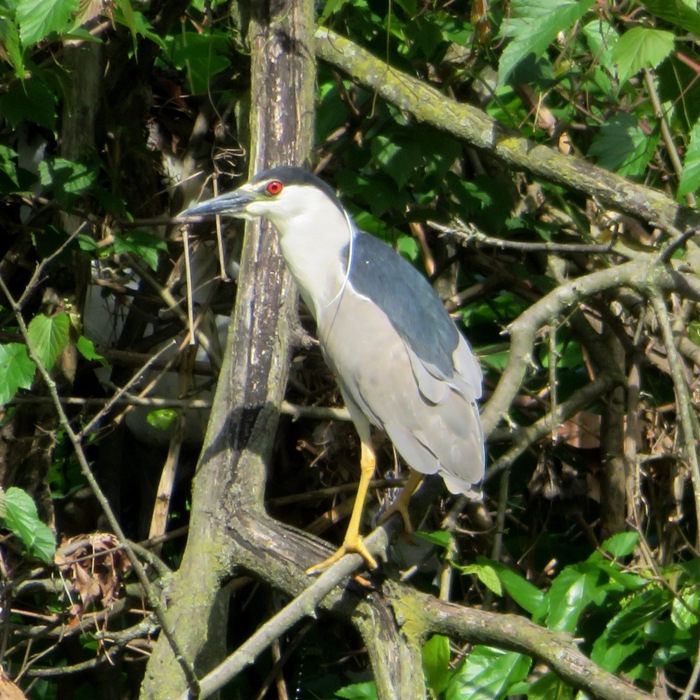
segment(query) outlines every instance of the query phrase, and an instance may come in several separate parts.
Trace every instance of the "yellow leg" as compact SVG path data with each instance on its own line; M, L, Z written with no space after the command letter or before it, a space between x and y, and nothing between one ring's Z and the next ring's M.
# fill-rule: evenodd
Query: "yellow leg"
M369 445L362 441L361 448L361 474L355 501L343 544L332 556L320 563L308 569L306 573L313 574L321 572L348 553L357 553L361 555L370 569L377 569L377 562L367 549L360 534L361 519L370 481L374 474L376 463L376 458L372 449Z
M411 497L418 487L423 478L422 474L410 468L407 482L396 500L381 516L381 522L385 521L392 515L397 512L401 515L404 524L404 528L407 533L413 532L408 510L408 507Z

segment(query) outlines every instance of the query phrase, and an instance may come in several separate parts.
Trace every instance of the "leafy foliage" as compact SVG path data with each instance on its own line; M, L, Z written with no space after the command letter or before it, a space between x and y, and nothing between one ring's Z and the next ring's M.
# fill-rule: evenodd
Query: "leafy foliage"
M3 380L0 384L0 404L5 404L11 400L19 389L26 389L30 387L35 373L35 365L28 355L25 345L18 343L11 343L0 346L0 376Z
M22 543L30 555L38 558L47 563L51 563L56 548L55 543L55 536L52 530L39 519L36 506L32 498L23 490L16 487L11 487L5 491L0 490L0 520Z

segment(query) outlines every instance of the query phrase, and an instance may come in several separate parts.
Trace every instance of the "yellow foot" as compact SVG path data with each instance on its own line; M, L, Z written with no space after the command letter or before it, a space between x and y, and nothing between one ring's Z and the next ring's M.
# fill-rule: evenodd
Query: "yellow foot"
M411 524L408 508L411 498L422 480L423 475L415 470L410 470L409 476L404 487L396 500L387 509L380 517L380 523L385 522L389 517L398 512L401 516L403 521L405 532L409 534L413 532L413 528Z
M361 555L369 569L376 569L378 565L374 558L366 547L362 538L358 536L353 542L345 541L335 553L325 560L318 564L307 569L306 573L310 575L319 574L347 554L356 553Z

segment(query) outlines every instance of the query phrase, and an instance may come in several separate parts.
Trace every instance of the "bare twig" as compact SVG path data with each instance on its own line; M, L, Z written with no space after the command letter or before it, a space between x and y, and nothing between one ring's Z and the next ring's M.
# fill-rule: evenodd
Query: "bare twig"
M539 242L516 241L490 236L477 229L475 225L456 220L449 227L432 221L428 222L430 226L444 234L452 236L465 245L472 243L505 250L514 250L522 252L575 253L608 253L612 251L616 241L614 236L608 244L596 244L558 243L545 241Z

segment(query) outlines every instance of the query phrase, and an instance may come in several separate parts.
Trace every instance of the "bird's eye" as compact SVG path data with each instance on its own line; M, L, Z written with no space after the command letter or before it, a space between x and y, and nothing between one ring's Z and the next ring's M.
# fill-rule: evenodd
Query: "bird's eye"
M277 180L273 180L267 184L266 189L267 194L274 196L278 195L283 189L283 184Z

